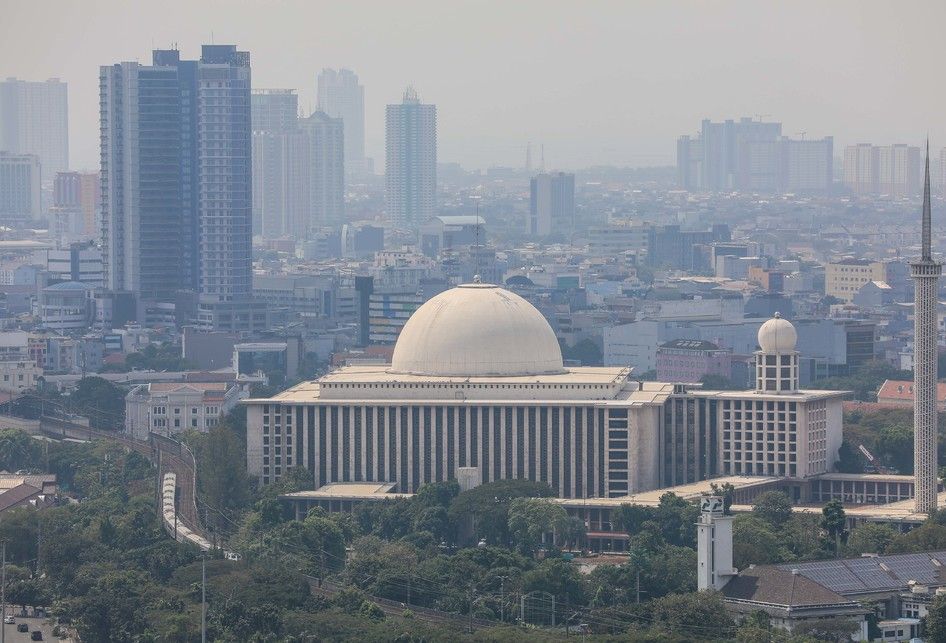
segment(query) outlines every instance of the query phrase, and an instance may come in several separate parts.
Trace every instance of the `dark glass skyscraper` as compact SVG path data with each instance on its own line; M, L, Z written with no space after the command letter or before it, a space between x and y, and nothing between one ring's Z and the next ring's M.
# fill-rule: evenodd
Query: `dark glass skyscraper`
M250 79L250 56L231 45L204 45L200 61L181 60L177 50L155 50L151 67L128 62L101 68L100 83L103 241L107 288L114 291L133 291L141 300L174 301L178 290L194 290L201 296L200 320L210 327L252 328L253 314L237 312L234 302L250 302L252 292L251 269L252 217ZM223 314L214 306L220 302L229 310Z

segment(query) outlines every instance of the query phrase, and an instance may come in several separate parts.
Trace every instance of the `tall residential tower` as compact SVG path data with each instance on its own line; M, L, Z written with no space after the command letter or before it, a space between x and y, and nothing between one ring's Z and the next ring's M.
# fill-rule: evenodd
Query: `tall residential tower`
M18 154L33 154L39 157L43 183L52 183L56 173L68 170L68 121L67 84L55 78L42 82L33 82L11 78L0 82L0 150Z
M436 215L436 175L437 153L436 128L436 105L422 104L413 87L407 87L401 104L388 105L386 112L386 213L389 220L399 227L414 229Z
M177 290L192 290L200 295L197 321L204 326L228 330L248 330L266 324L251 305L252 174L251 153L250 55L231 45L203 45L200 61L181 60L178 50L155 50L151 67L128 62L102 67L100 74L103 259L108 290L133 292L142 301L175 302Z
M915 510L920 513L934 513L937 508L938 473L937 468L937 306L938 282L942 272L942 264L933 260L931 249L931 218L929 152L927 143L922 219L922 240L921 257L911 264L911 274L915 282L914 318L915 322L914 355L914 415L915 449L914 456L915 494Z
M317 81L317 93L318 109L330 117L342 119L344 128L344 162L346 171L357 175L366 174L368 170L365 154L365 124L364 87L360 84L357 74L347 69L338 70L326 68L319 73Z

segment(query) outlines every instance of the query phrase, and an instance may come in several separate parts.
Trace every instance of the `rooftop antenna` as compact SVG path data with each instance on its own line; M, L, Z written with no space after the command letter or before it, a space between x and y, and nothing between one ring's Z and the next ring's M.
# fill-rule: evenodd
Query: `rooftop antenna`
M542 143L540 149L540 170L541 172L545 172L545 166L544 147L544 143Z
M527 142L526 155L525 168L527 172L531 172L532 168L532 160L531 141Z

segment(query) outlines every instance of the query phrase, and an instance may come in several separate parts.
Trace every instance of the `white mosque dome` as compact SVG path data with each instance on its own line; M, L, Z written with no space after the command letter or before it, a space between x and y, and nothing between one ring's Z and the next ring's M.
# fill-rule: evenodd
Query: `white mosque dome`
M403 327L394 349L391 372L435 376L516 376L561 373L565 372L560 346L552 328L540 312L522 297L496 285L473 283L452 288L432 298L415 311Z
M763 323L758 332L758 343L763 353L787 353L795 351L797 340L797 333L794 327L788 320L781 318L778 312L774 317Z

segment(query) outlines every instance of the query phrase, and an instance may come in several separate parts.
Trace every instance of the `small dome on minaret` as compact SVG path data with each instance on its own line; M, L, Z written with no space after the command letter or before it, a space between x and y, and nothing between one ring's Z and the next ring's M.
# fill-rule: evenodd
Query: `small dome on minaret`
M787 320L782 318L777 311L773 318L763 323L758 332L758 343L762 351L766 353L787 353L795 351L797 342L797 333L793 325Z

